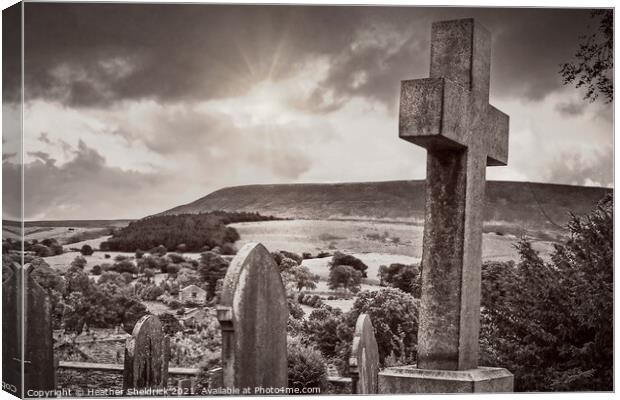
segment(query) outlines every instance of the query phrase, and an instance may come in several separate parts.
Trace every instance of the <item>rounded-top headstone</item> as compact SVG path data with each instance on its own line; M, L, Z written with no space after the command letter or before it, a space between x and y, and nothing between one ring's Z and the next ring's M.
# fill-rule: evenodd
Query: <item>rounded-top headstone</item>
M132 333L132 337L127 339L124 364L124 388L139 388L162 387L166 386L168 363L168 349L169 343L164 333L162 324L157 316L151 315L145 315L135 325Z
M222 343L223 384L227 387L242 388L283 388L287 386L287 357L286 334L288 315L288 308L285 288L282 282L278 267L268 250L260 243L249 243L242 248L231 262L224 280L220 302L217 308L219 321L222 327Z
M378 348L372 323L369 315L365 314L360 314L357 320L355 330L349 362L349 366L352 377L353 383L356 387L354 389L356 394L378 394L378 388L379 358Z

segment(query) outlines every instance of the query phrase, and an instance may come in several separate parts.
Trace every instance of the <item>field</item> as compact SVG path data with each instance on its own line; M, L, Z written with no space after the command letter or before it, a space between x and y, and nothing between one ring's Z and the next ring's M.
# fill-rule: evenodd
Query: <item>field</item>
M298 253L309 252L314 255L320 251L332 252L336 250L356 254L374 264L383 264L395 262L411 262L412 259L419 260L422 255L423 226L412 224L365 221L303 220L283 220L232 224L238 231L241 237L237 244L239 248L249 242L262 242L270 251L286 250ZM483 259L501 261L519 258L514 246L518 238L512 235L498 235L494 233L484 233L483 238ZM549 254L553 249L551 241L534 241L534 248L544 255Z

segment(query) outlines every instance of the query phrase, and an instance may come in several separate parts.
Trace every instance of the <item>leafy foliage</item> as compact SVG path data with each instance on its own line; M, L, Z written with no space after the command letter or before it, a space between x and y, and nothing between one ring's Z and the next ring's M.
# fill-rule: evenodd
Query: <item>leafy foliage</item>
M329 264L330 269L342 265L351 267L357 271L361 273L362 279L367 277L366 271L369 267L359 259L354 256L337 251L334 254Z
M360 290L362 277L362 273L353 267L346 265L339 265L331 268L328 279L328 286L331 290L335 290L341 287L354 293L358 292Z
M577 62L563 64L560 72L563 78L564 84L575 84L576 88L585 87L586 91L585 99L593 101L597 99L599 95L603 95L608 103L613 100L613 9L600 9L592 11L591 17L598 20L599 24L598 29L588 36L581 36L581 41L579 49L575 55Z
M350 323L353 324L362 313L368 314L374 326L381 364L385 359L392 354L401 359L413 361L416 356L417 335L418 329L418 315L419 301L409 294L395 288L387 288L382 290L372 291L364 291L359 294L349 314Z
M568 226L571 236L567 242L556 247L550 261L544 261L525 239L516 244L520 255L520 263L488 263L483 266L481 341L483 364L504 366L515 374L515 391L595 391L613 389L613 207L612 198L608 195L591 214L584 217L573 216Z
M324 389L327 384L327 376L326 361L320 352L313 348L302 344L298 339L288 339L287 344L288 368L288 387L301 389L306 388L317 388Z
M399 263L394 263L387 266L384 265L380 266L378 275L380 279L380 286L390 286L411 294L416 298L420 298L421 294L421 275L419 266L416 264L407 265Z
M218 255L212 252L206 252L201 254L198 268L198 272L203 282L205 282L205 289L207 292L207 298L210 299L216 295L218 281L225 277L230 262Z
M161 246L167 249L175 249L180 246L187 251L193 252L204 251L205 246L209 249L220 246L230 249L226 244L231 244L240 238L235 228L225 226L231 223L270 220L275 218L262 216L257 213L248 213L244 212L234 213L216 211L206 213L196 214L164 215L149 217L130 223L128 226L116 231L108 241L101 244L101 250L108 251L126 251L133 252L139 249L153 249Z
M93 248L89 245L87 244L85 244L81 247L80 252L83 256L89 256L93 254L94 252Z

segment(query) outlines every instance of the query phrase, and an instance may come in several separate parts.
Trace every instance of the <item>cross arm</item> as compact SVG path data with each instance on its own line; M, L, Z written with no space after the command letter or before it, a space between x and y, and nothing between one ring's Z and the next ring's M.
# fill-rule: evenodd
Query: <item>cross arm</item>
M437 149L451 149L468 147L467 131L471 92L460 85L442 78L426 78L401 82L401 93L399 117L399 137L430 150Z
M487 166L503 166L507 165L508 159L509 129L509 116L490 105L489 104L484 129L490 134L489 138L487 154Z

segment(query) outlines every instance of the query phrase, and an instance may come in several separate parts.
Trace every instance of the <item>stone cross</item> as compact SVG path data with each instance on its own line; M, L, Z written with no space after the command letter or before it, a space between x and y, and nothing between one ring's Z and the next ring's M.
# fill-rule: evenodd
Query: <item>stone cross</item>
M485 166L506 165L508 156L508 116L489 104L491 38L489 32L471 19L433 22L431 37L431 55L430 78L402 81L401 86L399 137L427 149L426 201L422 264L422 286L418 348L418 368L448 370L476 369L478 363L479 337L482 225L485 200Z
M372 323L368 314L360 314L357 320L355 330L349 361L349 369L352 380L352 394L378 394L379 355L378 348Z
M21 319L23 315L22 302L22 273L21 266L16 263L9 263L8 267L3 269L2 300L2 373L3 389L18 397L23 397L22 392L22 359L21 348L22 328Z
M226 389L239 389L250 388L252 394L261 394L254 389L259 388L267 389L287 387L287 334L288 306L285 290L278 267L268 250L261 244L249 243L242 248L232 261L225 276L219 305L217 307L217 315L222 331L222 352L223 384Z
M123 389L125 392L129 389L156 388L165 388L167 383L170 348L169 338L164 334L163 327L159 319L153 315L145 315L135 325L132 333L132 337L127 339L125 350L124 368L123 377Z

